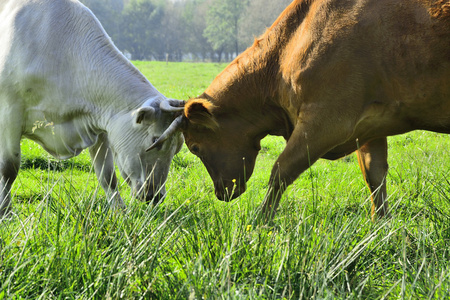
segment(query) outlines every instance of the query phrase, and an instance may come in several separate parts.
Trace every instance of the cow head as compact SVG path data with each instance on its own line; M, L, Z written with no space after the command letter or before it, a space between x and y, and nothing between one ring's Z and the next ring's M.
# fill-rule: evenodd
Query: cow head
M180 151L183 144L183 138L180 132L170 136L162 143L150 151L147 151L148 145L153 143L158 140L177 115L181 114L179 111L183 109L168 105L167 102L176 102L176 100L165 100L162 102L148 101L139 108L130 114L123 116L123 120L119 120L115 121L116 130L111 130L108 140L110 141L114 156L115 163L116 163L122 176L131 187L134 195L143 201L156 203L165 197L165 183L173 156Z
M231 114L219 113L214 105L205 99L198 98L189 100L185 105L184 114L176 119L171 126L172 128L164 133L164 139L178 129L182 129L186 144L190 151L201 159L213 181L217 198L224 201L228 201L237 197L245 191L247 181L250 177L254 168L256 157L260 149L260 137L257 133L252 123L247 120L237 117ZM152 149L160 144L157 142L148 149Z

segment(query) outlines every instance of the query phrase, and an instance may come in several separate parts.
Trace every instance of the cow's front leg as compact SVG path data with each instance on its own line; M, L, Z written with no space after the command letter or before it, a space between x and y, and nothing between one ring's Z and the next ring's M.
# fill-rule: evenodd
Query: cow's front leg
M0 219L5 216L10 212L11 208L11 188L14 181L17 176L20 165L20 153L19 151L15 157L2 157L0 161L0 177L1 175L0 184Z
M1 143L0 148L0 219L11 211L11 188L13 183L17 176L20 167L21 153L20 148L21 130L22 128L21 117L18 113L20 110L16 107L11 107L7 104L3 104L2 109L4 114L0 118L0 125L3 129L0 133L0 139Z
M262 208L262 216L265 222L270 222L274 216L279 204L282 195L286 188L304 171L308 168L325 153L348 138L350 132L342 131L331 123L329 126L321 126L315 122L304 122L297 125L287 143L285 148L277 160L272 170L269 183L269 188L264 200Z
M362 147L357 150L358 161L365 180L371 191L372 206L371 210L372 220L375 220L376 215L379 217L389 216L388 202L386 199L387 195L386 188L386 177L388 169L387 154L387 138L379 138L366 143Z
M95 145L91 146L89 149L89 151L96 175L101 186L110 200L113 207L117 207L124 208L125 205L118 191L118 187L117 178L115 172L113 156L112 152L105 134L101 134L98 139Z

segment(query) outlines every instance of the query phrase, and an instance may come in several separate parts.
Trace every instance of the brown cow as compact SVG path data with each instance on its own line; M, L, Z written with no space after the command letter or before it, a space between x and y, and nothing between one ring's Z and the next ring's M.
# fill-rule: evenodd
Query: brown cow
M182 128L188 149L202 160L214 182L217 197L222 200L233 199L245 191L245 184L252 173L262 138L269 134L283 136L288 143L272 169L269 189L263 205L265 217L271 218L286 187L319 158L336 159L357 151L361 169L372 193L372 217L376 212L380 217L388 214L385 179L387 172L387 136L399 134L418 129L450 133L450 2L442 0L297 0L292 2L260 39L231 63L212 83L202 95L185 103L184 114L180 116L163 137L167 136L176 128Z

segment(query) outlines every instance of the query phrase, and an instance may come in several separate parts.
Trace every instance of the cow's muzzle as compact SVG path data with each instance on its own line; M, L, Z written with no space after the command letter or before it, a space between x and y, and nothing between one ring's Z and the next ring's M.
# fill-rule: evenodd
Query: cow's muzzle
M238 197L243 193L245 192L246 188L246 184L240 184L235 181L219 181L221 182L216 182L214 183L215 189L215 194L218 199L222 201L228 202Z
M151 204L155 205L164 201L166 195L165 194L165 193L160 192L155 194L151 193L147 193L145 196L145 201L147 204Z
M146 186L142 188L136 193L139 200L148 204L152 204L155 205L159 203L162 203L166 196L165 189L162 187L156 187L152 185L146 185Z

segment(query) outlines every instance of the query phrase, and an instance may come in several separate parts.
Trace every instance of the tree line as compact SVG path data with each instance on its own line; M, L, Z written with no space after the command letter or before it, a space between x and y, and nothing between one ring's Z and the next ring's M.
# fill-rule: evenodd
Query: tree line
M92 10L116 45L122 52L127 53L135 60L160 60L181 61L185 60L202 61L228 61L251 45L254 39L265 31L292 0L80 0Z

